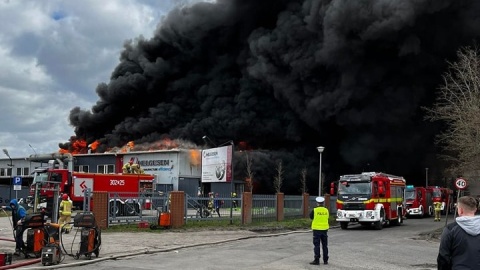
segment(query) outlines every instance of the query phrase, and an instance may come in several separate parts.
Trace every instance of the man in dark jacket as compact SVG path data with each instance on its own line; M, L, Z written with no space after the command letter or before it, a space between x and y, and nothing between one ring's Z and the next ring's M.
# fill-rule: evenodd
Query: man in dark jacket
M16 249L14 254L16 255L20 255L24 249L25 245L23 239L23 234L25 230L24 225L23 227L23 222L26 215L26 211L23 206L19 205L17 200L13 198L10 202L9 207L4 206L1 208L5 208L12 211L12 219L15 232Z
M471 269L471 270L480 269L480 216L474 216L477 209L477 200L473 197L465 196L458 199L457 205L458 217L455 222L451 223L444 228L441 239L437 260L438 270L451 270L460 269L464 270Z

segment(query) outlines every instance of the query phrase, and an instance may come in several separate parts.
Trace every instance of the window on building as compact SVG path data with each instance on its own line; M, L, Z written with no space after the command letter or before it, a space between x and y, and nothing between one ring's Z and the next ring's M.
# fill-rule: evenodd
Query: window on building
M104 174L110 173L114 173L114 165L110 165L106 164L108 165L98 165L97 168L97 173L106 173Z
M6 170L5 168L0 168L0 176L5 176Z
M23 173L23 175L28 176L29 174L29 168L28 167L24 167L23 170L24 175Z
M22 168L18 167L17 169L16 167L16 176L20 176L23 175L22 172Z
M89 171L89 166L87 165L77 165L75 166L74 167L74 171L79 172L84 172L88 173Z
M6 176L12 176L12 168L7 168Z

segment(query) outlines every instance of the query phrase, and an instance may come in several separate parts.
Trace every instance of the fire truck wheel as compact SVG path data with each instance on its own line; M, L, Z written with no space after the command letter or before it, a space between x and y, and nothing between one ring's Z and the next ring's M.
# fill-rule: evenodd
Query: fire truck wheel
M137 211L136 204L137 203L126 203L124 209L125 207L125 213L129 216L133 216L137 214L139 212L135 212Z
M341 229L346 230L348 227L348 222L340 222Z
M397 218L394 220L392 222L393 225L400 226L403 222L402 214L401 212L401 208L397 213Z
M121 208L120 203L116 202L110 202L110 215L113 216L119 216L121 213Z
M382 230L383 228L383 227L385 220L385 214L383 208L380 213L380 220L374 223L374 228L377 230Z
M433 214L433 208L434 207L430 206L429 205L428 216L432 216Z

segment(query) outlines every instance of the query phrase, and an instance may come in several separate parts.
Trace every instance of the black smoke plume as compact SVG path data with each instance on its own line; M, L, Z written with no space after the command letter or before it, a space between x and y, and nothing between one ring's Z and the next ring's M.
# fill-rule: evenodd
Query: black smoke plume
M440 175L433 141L438 128L425 120L421 107L431 105L448 60L453 60L459 47L473 43L480 33L480 0L360 0L356 1L334 0L219 0L214 3L201 3L172 10L149 40L140 37L125 43L119 64L112 73L110 82L99 84L96 90L100 100L89 110L73 108L69 117L77 135L90 143L99 139L101 148L120 146L133 139L137 143L156 141L163 136L202 144L202 136L207 135L218 143L225 141L244 142L254 149L263 149L253 154L257 180L264 183L265 190L271 190L275 160L284 159L286 192L297 192L299 188L300 170L307 166L310 192L315 195L318 185L318 145L326 146L322 158L327 183L340 175L375 170L405 176L411 184L422 184L426 166L432 175ZM237 158L236 177L246 177L241 159Z

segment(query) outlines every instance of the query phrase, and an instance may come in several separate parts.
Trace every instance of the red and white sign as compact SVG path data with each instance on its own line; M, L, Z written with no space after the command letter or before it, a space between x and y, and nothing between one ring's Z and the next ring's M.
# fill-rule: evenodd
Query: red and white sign
M458 190L462 190L466 189L466 188L468 185L466 180L462 178L457 178L455 181L455 185Z
M74 183L73 196L78 197L83 197L84 195L85 190L88 188L93 192L93 178L74 178Z

